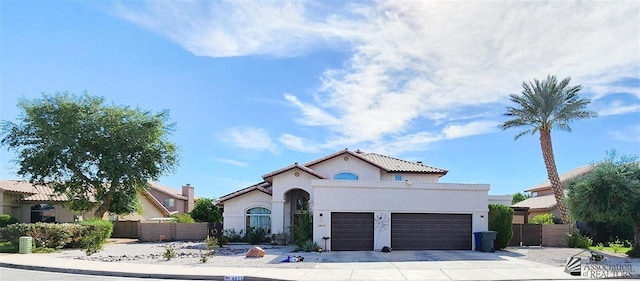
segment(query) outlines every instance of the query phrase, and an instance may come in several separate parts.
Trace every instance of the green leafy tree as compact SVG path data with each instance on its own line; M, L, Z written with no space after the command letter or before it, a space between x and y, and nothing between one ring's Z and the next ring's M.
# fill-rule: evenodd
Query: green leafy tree
M576 178L566 183L569 190L567 201L573 217L579 221L610 223L624 223L631 219L634 225L634 248L640 249L640 166L637 160L637 156L620 156L614 151L610 151L602 162L596 163L591 173Z
M519 192L514 194L513 193L512 200L512 205L525 200L531 197L529 194L523 194Z
M193 219L198 222L222 222L222 213L218 207L214 203L215 199L205 198L200 198L196 200L194 208L190 214Z
M562 216L563 223L570 223L564 200L564 188L557 171L551 137L551 129L557 129L571 132L569 123L576 119L584 119L598 117L596 112L586 110L586 106L590 103L590 99L582 98L577 94L581 89L581 85L569 86L571 78L567 77L558 83L557 77L549 75L546 80L540 81L536 79L532 82L523 82L521 95L511 94L510 99L517 106L507 107L507 111L504 115L512 118L499 126L503 130L514 128L526 128L515 136L515 140L526 134L534 134L539 132L539 136L542 153L548 177L550 181L557 204Z
M46 184L54 188L56 192L67 195L73 203L68 205L83 211L95 207L95 216L101 218L105 212L124 214L134 211L138 204L136 200L138 192L148 187L148 180L156 180L160 176L173 170L177 162L177 146L167 139L174 126L168 123L169 116L167 111L156 113L138 108L105 104L104 98L91 96L86 93L78 96L67 93L44 94L40 99L21 100L18 105L22 112L18 124L8 121L3 121L0 131L2 138L0 143L15 151L20 168L17 173L35 183Z
M534 224L554 224L554 218L553 214L549 213L544 213L546 214L540 214L535 216L531 219L529 223Z

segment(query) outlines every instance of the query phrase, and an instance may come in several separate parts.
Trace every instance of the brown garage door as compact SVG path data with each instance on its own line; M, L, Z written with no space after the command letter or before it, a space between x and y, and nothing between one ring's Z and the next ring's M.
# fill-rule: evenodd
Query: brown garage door
M373 213L334 212L331 212L331 250L336 251L360 250L373 251L374 227L374 217Z
M471 214L435 214L413 213L392 213L391 218L391 246L393 250L433 250L456 249L467 250L472 249L472 218Z

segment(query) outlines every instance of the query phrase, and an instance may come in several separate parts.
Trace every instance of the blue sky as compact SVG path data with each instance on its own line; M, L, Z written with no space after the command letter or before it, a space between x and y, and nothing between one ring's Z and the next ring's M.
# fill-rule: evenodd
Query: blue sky
M583 85L582 96L593 99L589 109L599 112L600 118L572 122L573 132L555 131L551 133L559 172L600 160L612 148L623 154L640 154L640 3L636 1L605 2L537 1L450 2L406 1L301 1L121 1L1 1L0 6L0 119L15 121L18 115L17 103L20 98L36 98L45 93L65 91L103 96L111 103L155 110L168 109L177 128L171 137L181 148L181 164L175 173L161 178L161 183L178 188L187 182L196 187L197 196L218 197L260 181L262 175L298 161L303 163L347 147L417 161L450 171L440 182L490 183L492 194L516 193L547 179L537 135L512 140L519 130L500 131L496 126L503 122L509 94L521 92L521 82L553 75L573 78L572 83ZM0 153L0 179L18 179L12 154L3 147Z

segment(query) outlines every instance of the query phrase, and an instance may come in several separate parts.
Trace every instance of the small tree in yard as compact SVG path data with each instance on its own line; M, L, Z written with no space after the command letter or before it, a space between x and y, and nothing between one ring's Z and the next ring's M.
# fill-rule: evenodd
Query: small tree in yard
M489 204L488 225L489 230L497 232L496 239L494 243L494 249L502 249L508 246L512 237L513 233L512 227L512 223L514 211L509 207L504 205L496 204Z
M517 203L525 200L531 197L529 194L523 194L519 192L514 194L513 193L512 200L512 205L516 204Z
M214 203L214 199L204 198L200 198L196 200L194 208L190 214L193 219L198 222L222 222L222 215L220 210Z
M566 183L569 189L568 202L572 216L577 220L589 222L622 223L630 219L634 222L634 250L629 255L640 256L640 165L637 161L637 156L618 156L615 151L610 151L607 156L602 162L595 164L591 173L574 179Z
M133 109L125 106L106 105L104 98L91 96L86 93L78 97L67 93L43 94L43 98L31 100L22 100L18 105L22 112L18 124L4 120L0 129L0 143L16 151L19 167L18 174L29 178L31 182L50 185L57 193L66 194L72 202L67 206L77 211L86 211L95 208L94 216L99 219L107 212L118 214L126 214L135 211L139 205L137 193L148 187L148 180L156 180L160 176L174 169L178 159L176 146L166 138L173 128L168 122L168 115L166 111L155 113L137 108Z

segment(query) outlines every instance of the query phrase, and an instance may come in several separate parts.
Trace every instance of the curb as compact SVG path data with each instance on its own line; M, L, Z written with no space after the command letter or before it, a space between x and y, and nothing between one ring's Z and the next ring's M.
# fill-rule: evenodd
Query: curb
M25 265L0 262L0 267L16 269L63 273L85 275L119 277L140 278L187 280L225 280L225 276L213 275L195 275L173 274L136 273L132 272L107 271L99 270L90 270L54 267L38 266ZM243 279L237 281L280 281L285 279L277 279L249 276L243 276Z

